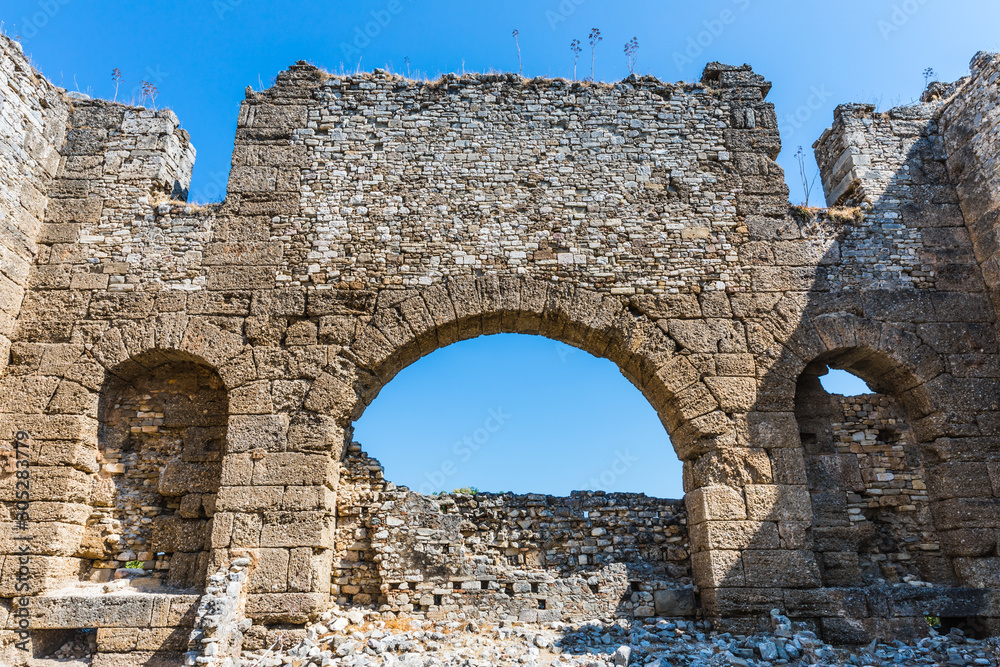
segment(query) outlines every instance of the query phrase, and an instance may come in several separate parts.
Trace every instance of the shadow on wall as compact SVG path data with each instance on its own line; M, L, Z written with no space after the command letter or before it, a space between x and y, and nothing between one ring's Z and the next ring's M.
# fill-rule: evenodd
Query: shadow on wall
M154 590L161 587L198 590L204 587L210 555L209 532L220 481L221 462L226 439L228 416L227 391L217 372L181 354L174 359L157 352L157 358L137 361L150 364L125 377L110 375L100 395L98 432L100 473L96 477L92 514L87 524L80 555L85 561L84 579L97 582L109 581L120 568L128 568L132 586Z
M986 589L1000 586L985 557L995 556L994 527L999 508L985 468L990 432L981 432L982 416L995 414L1000 393L989 369L996 368L997 343L992 311L944 162L945 156L935 121L938 105L920 105L876 115L872 106L850 105L838 109L834 130L817 142L817 152L828 179L832 161L850 166L869 159L887 162L836 176L858 181L838 188L841 204L862 206L855 214L797 211L754 240L795 242L816 249L832 238L814 269L779 272L769 302L759 304L753 353L773 360L761 383L751 422L754 440L769 451L775 473L776 495L811 500L811 510L777 501L764 522L776 522L783 547L767 556L779 559L781 575L771 581L747 550L729 575L745 582L760 611L770 605L783 606L792 617L812 620L828 642L859 643L876 635L899 637L927 634L926 616L947 617L983 632L997 630ZM849 399L828 395L818 381L828 367L847 370L865 380L877 394ZM732 597L718 610L723 614L739 612L740 592L726 592ZM769 424L785 424L799 438L778 437ZM844 135L861 145L836 145ZM875 128L850 135L843 127ZM980 479L968 474L982 466Z

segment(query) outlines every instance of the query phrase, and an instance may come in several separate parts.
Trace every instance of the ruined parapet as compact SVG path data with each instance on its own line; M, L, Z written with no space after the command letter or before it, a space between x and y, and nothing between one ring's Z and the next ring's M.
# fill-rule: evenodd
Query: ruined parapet
M381 466L351 443L338 488L338 534L334 565L333 588L338 605L376 606L381 612L441 618L519 619L527 622L578 621L598 615L607 617L694 616L698 610L691 569L687 517L683 502L627 493L575 492L568 498L537 494L492 493L424 495L383 482Z
M877 112L872 104L848 104L837 107L833 124L814 145L828 205L859 208L865 220L840 239L840 273L860 271L852 283L881 287L893 285L923 289L965 289L980 279L954 185L945 166L946 156L938 119L945 101L937 94L928 96L932 101Z

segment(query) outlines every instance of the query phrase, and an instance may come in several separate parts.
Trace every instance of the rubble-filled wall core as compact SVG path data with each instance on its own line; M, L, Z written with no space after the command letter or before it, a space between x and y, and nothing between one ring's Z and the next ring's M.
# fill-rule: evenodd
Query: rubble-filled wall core
M607 85L501 75L448 75L431 84L384 73L336 77L302 62L281 73L269 91L249 91L239 115L227 198L206 208L184 202L195 152L176 115L68 96L32 70L17 45L0 37L0 422L5 437L0 478L0 652L14 662L76 630L94 630L94 665L177 664L208 635L231 648L263 649L334 604L448 618L699 615L736 632L762 627L776 608L841 644L926 632L925 616L965 619L992 633L999 617L1000 379L995 258L997 56L977 55L970 77L950 86L932 85L921 104L881 113L865 105L843 105L815 147L831 209L792 208L776 157L781 147L767 81L747 67L710 63L698 83L667 84L646 76ZM391 485L351 439L352 424L399 369L452 342L501 332L544 335L613 361L656 409L684 466L684 505L637 495L424 497ZM828 365L858 374L876 393L861 400L818 394L817 378Z

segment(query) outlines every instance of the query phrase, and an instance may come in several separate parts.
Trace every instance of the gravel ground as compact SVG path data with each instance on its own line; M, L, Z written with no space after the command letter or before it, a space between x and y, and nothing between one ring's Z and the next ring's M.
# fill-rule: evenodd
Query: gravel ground
M712 632L708 623L663 620L631 621L595 621L579 624L547 624L543 626L524 624L479 625L474 622L435 622L413 619L383 619L377 615L353 611L345 613L328 612L320 622L309 627L306 641L285 652L243 657L244 667L316 667L337 666L350 667L387 666L410 667L489 667L501 665L602 667L632 665L667 667L722 665L749 666L784 665L897 665L998 666L999 640L972 640L955 630L946 635L935 635L909 643L894 641L844 649L827 646L811 632L772 611L772 633L747 637Z

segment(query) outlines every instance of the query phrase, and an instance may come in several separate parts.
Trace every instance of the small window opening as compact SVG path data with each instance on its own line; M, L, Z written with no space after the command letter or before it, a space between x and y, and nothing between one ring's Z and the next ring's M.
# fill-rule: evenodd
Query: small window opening
M438 606L442 605L442 595L438 594L435 594L433 600L434 598L434 606Z
M538 593L539 591L539 585L536 583L532 583L531 586L531 592L534 593Z
M539 599L538 602L538 609L542 610L546 609L546 601L543 599Z
M828 373L820 377L820 382L823 387L828 393L849 396L854 396L877 393L870 388L865 381L853 374L845 370L839 369L830 369Z

